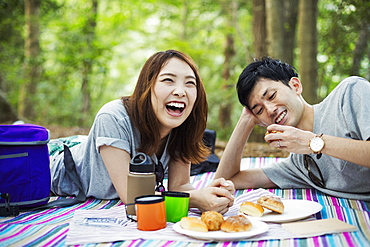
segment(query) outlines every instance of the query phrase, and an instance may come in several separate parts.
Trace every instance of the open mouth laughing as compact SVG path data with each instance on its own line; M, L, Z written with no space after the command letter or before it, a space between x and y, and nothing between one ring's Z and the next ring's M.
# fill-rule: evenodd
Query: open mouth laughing
M166 104L166 108L169 113L171 114L175 114L177 115L182 114L183 110L184 112L185 107L185 103L179 102L170 102Z
M275 119L275 123L277 124L281 124L282 120L284 119L287 114L287 111L286 110L284 111Z

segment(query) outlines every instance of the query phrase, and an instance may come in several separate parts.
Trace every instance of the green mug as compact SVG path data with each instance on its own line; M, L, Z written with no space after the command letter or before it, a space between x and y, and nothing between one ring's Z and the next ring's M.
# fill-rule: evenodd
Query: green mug
M189 204L189 198L190 194L185 192L169 191L165 191L161 193L165 198L166 214L166 218L168 222L172 222L175 223L181 220L182 217L184 217L188 216Z

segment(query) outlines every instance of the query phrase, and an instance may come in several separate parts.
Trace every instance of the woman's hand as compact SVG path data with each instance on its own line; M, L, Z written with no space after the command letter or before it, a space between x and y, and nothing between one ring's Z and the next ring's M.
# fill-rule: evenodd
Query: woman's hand
M234 200L234 196L227 190L223 188L213 187L209 186L198 190L193 190L191 196L193 200L193 205L197 207L201 212L210 211L216 211L222 214L225 214Z
M212 187L216 187L224 189L228 191L229 191L230 195L232 195L232 199L230 200L229 207L231 207L233 205L234 199L235 188L234 183L230 180L226 180L223 178L219 178L214 180L213 180L209 186Z

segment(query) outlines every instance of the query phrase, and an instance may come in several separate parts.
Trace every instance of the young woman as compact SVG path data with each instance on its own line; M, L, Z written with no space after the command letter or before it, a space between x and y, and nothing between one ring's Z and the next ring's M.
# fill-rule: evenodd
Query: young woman
M71 148L72 156L75 162L76 171L85 194L99 199L112 199L119 198L126 203L127 185L127 177L129 170L129 162L139 151L151 156L156 163L160 162L168 173L168 190L177 191L185 191L190 193L190 207L198 207L201 211L212 210L225 213L232 204L234 188L233 183L222 178L213 181L209 186L196 191L190 183L190 162L197 163L207 158L209 151L202 141L203 133L206 127L207 115L207 104L205 90L196 66L190 57L178 51L169 50L154 54L146 61L140 73L134 93L130 96L110 102L103 106L97 115L86 142ZM80 189L67 174L63 162L63 154L53 156L52 167L52 192L58 195L77 195Z

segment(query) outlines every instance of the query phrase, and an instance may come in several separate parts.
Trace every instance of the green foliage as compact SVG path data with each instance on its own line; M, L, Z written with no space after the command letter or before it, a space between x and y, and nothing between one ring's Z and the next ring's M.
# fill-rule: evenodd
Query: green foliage
M353 63L353 53L362 25L366 24L369 25L368 12L370 6L370 2L365 0L339 0L335 1L327 0L319 1L319 17L318 21L319 39L318 49L319 69L319 75L321 86L319 93L323 99L342 79L352 74L350 73ZM368 76L369 61L369 57L367 57L361 70L359 76L365 77ZM368 44L367 52L369 55L370 49L370 44Z
M127 0L98 0L97 24L93 32L88 28L92 5L92 0L42 0L41 16L42 20L40 43L42 51L43 71L36 96L38 104L34 106L38 113L37 118L32 120L41 124L56 124L70 126L81 125L90 126L96 113L103 104L113 99L132 93L139 71L148 57L158 50L177 49L190 55L198 65L207 93L209 105L208 128L215 129L219 138L228 140L242 110L236 95L235 85L241 70L253 59L252 1L232 0L149 0L145 1ZM319 4L318 32L319 36L319 76L321 84L319 90L320 96L325 97L340 80L349 75L355 43L357 39L364 19L368 18L369 2L356 0L321 0ZM0 89L6 92L11 103L16 109L22 80L22 68L24 56L24 1L16 0L3 0L0 4ZM81 123L82 97L82 74L84 62L92 62L92 71L89 77L89 90L91 94L91 115ZM235 54L231 61L230 78L226 82L222 77L225 41L228 34L234 36ZM219 122L219 110L223 104L231 104L232 125L221 130ZM368 76L369 58L363 60L361 75Z

